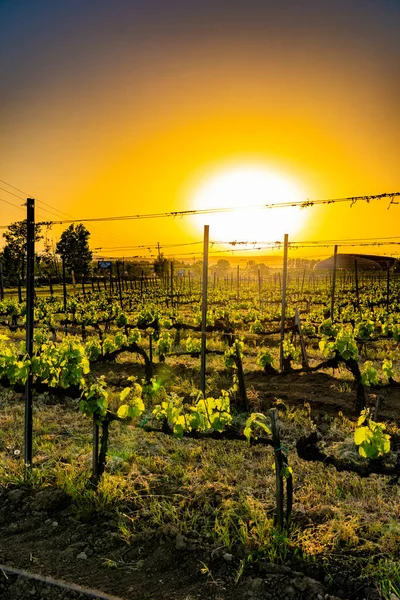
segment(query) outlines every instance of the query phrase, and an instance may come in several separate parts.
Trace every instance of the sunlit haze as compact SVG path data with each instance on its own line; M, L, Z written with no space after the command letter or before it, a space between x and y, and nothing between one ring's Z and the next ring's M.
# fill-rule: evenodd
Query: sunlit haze
M285 233L292 234L301 233L308 213L300 208L272 208L268 210L255 208L268 204L279 206L283 203L298 202L304 199L304 195L290 180L271 172L260 166L237 165L225 168L218 172L212 174L193 191L192 208L197 209L235 207L235 211L208 215L200 215L195 218L200 227L209 223L213 241L249 241L247 247L251 247L251 243L263 241L282 240Z
M400 4L396 2L339 0L335 2L250 0L238 4L219 0L87 1L1 1L0 36L0 66L2 77L0 124L0 178L24 193L0 183L0 226L24 218L23 200L28 194L37 199L37 219L102 217L229 206L244 206L284 200L326 199L399 191L399 133ZM201 242L203 222L210 224L210 238L231 241L236 239L275 240L287 232L293 240L343 239L398 235L399 207L384 200L380 202L315 206L303 210L286 208L258 212L242 210L221 215L88 224L91 246L104 256L152 256L154 251L133 247L143 245ZM54 225L47 235L55 244L66 225ZM397 246L378 248L379 252L397 253ZM320 256L328 256L332 249L323 249Z

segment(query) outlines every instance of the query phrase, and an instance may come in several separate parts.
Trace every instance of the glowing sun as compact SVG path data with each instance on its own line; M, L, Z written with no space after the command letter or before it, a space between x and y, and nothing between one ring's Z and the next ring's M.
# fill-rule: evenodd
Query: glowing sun
M196 227L200 228L205 224L210 224L210 239L216 241L231 241L268 242L282 240L285 232L291 235L298 233L304 226L308 214L299 207L253 208L265 204L280 204L290 202L298 202L304 200L304 196L295 184L288 178L278 175L263 167L257 166L233 166L215 173L207 179L203 179L194 189L191 194L191 208L198 210L203 209L234 208L234 211L202 215L196 215Z

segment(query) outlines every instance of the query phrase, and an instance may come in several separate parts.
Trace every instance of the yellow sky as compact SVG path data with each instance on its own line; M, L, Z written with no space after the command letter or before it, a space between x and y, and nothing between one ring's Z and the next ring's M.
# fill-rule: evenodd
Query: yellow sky
M105 50L91 69L59 69L49 64L43 85L30 86L30 95L5 107L0 115L4 142L0 150L0 178L75 218L192 209L196 189L224 170L254 166L285 179L297 187L302 198L319 199L398 191L399 144L398 135L400 119L391 82L397 67L364 43L336 44L334 34L324 43L323 37L277 38L268 48L260 34L239 41L213 33L206 44L196 39L162 45L143 39L136 55L119 48L121 60ZM398 235L399 205L387 210L387 200L371 204L337 205L309 208L300 231L296 231L296 240L389 236ZM213 216L194 218L135 221L90 225L92 247L106 247L175 242L184 243L202 239L201 223L210 223L210 235L213 239ZM23 217L23 212L0 202L0 225ZM248 237L253 217L249 211L243 226ZM56 240L63 228L56 225L49 235ZM0 197L19 204L19 200L1 191ZM52 219L54 215L38 211L38 219ZM263 216L257 215L258 237ZM122 256L123 252L109 251L104 254ZM252 197L244 198L244 204L254 204ZM277 198L267 197L264 202L272 202ZM231 239L228 227L225 239Z

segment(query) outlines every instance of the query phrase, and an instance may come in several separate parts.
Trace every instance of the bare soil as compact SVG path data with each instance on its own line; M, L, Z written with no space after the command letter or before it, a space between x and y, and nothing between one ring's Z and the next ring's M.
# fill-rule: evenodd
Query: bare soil
M127 546L117 534L115 523L100 515L95 516L92 520L83 522L75 517L68 498L55 488L49 487L39 491L25 489L3 490L0 494L0 564L15 566L33 573L40 573L88 588L102 591L127 600L192 600L200 598L215 600L262 598L272 600L334 598L328 594L324 585L308 575L319 575L318 568L309 574L299 572L287 566L260 564L235 583L240 565L238 558L217 548L201 547L194 532L192 538L180 537L171 527L153 536L138 537L133 545ZM0 596L2 600L51 599L87 599L87 595L5 572L0 570ZM207 571L201 572L206 563Z
M222 600L287 600L318 600L340 598L377 600L380 596L374 589L357 591L360 586L356 580L342 587L332 585L324 570L316 564L289 564L282 566L259 562L241 575L242 559L240 552L234 555L221 549L205 545L196 534L186 537L180 536L173 528L137 535L129 546L121 539L116 523L105 513L78 518L67 496L52 486L38 490L21 487L0 489L0 563L105 592L125 600L193 600L197 599ZM272 376L255 370L246 374L246 382L262 410L267 410L278 397L291 405L309 403L314 413L321 415L341 411L348 416L355 416L355 388L350 379L344 391L342 382L327 373L294 373ZM0 599L5 600L82 599L90 596L15 575L0 570ZM367 391L368 404L374 407L379 396L379 419L396 419L400 402L400 387L388 386ZM126 374L126 365L103 366L116 385L122 385ZM177 370L178 375L188 374L188 369L182 365Z
M277 398L286 401L290 405L303 405L306 401L310 404L312 411L317 413L337 415L339 411L349 417L357 417L356 404L356 387L353 380L344 382L329 374L322 372L300 373L292 372L284 375L280 374L275 376L267 375L260 378L260 372L255 372L246 374L246 383L260 394L261 402L261 408L265 410L270 407ZM400 385L391 386L387 385L366 388L366 397L367 405L374 409L378 398L378 418L384 420L394 420L398 419L400 403Z

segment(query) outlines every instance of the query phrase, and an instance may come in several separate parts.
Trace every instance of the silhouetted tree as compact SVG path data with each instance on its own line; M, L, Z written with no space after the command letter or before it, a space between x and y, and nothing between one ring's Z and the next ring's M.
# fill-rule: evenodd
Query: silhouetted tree
M25 275L25 271L27 247L27 221L23 220L11 224L3 235L6 241L2 254L2 260L5 277L13 284L19 278L24 281ZM44 237L40 235L41 225L35 223L35 243Z
M38 275L45 277L49 277L58 276L57 261L55 253L50 244L47 240L45 240L44 249L42 252L37 255Z
M225 259L219 259L213 267L211 267L215 272L221 275L222 275L226 274L229 270L231 266L229 261Z
M167 258L165 258L163 253L160 253L158 257L154 260L154 273L159 277L163 277L168 276L169 272L169 262Z
M59 241L56 246L56 253L64 259L67 272L74 271L75 274L83 277L89 274L92 258L92 252L89 247L89 242L90 232L86 229L84 225L80 223L76 226L72 224L62 233Z

